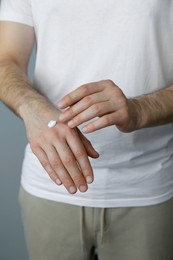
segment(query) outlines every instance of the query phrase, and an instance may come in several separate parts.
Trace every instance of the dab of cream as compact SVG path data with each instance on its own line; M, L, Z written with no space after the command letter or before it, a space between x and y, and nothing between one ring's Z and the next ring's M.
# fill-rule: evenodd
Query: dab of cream
M57 121L51 120L50 122L49 120L48 127L51 128L52 128L56 126L57 125Z

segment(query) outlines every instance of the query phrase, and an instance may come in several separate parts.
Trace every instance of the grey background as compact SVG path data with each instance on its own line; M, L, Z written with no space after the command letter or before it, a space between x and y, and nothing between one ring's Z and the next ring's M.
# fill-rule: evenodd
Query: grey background
M16 116L0 101L0 260L28 260L21 219L20 216L20 211L18 203L18 194L20 182L21 169L25 146L27 142L24 126L22 121ZM29 72L30 78L32 78L34 66L35 58L35 52L31 59L29 68Z

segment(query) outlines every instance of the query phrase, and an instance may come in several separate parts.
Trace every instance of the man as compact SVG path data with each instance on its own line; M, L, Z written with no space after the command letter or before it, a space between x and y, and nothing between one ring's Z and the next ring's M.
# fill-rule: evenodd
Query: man
M130 260L169 260L173 259L173 147L173 15L173 2L168 0L138 0L130 1L113 0L77 1L2 0L0 15L0 99L23 120L29 143L26 148L21 181L20 201L26 238L30 259L34 260L75 259L92 259L96 248L99 260L107 259ZM32 49L35 42L37 47L36 65L33 86L27 79L27 68Z

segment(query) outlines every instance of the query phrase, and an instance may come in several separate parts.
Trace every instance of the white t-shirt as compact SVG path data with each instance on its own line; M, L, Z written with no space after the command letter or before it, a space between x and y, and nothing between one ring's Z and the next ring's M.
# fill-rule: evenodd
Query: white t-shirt
M109 79L113 80L123 91L128 98L151 92L170 85L173 81L173 0L89 0L85 1L77 0L1 0L1 20L12 21L34 26L37 44L37 53L34 80L34 86L47 96L54 104L67 93L85 83ZM89 190L85 193L78 192L74 195L69 195L63 186L59 187L52 182L31 150L29 144L26 149L21 181L24 188L30 193L39 197L61 202L78 205L100 207L117 207L140 206L156 204L167 200L173 196L173 123L162 126L144 129L130 133L122 133L112 126L87 135L100 155L99 159L91 159L95 177L94 183L89 186Z

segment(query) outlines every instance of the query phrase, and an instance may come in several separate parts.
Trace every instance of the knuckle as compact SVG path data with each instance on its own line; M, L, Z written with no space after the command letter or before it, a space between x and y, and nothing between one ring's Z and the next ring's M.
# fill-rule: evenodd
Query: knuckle
M117 99L117 105L120 107L127 107L127 100L123 97L121 97Z
M79 88L84 96L88 94L88 86L87 85L83 85L80 87Z
M72 117L75 113L73 107L71 107L67 112L67 116Z
M103 123L106 125L111 125L112 123L111 117L105 116L103 119Z
M70 187L74 185L74 184L70 176L66 175L68 176L64 175L62 175L61 177L61 181L67 190L69 190Z
M85 166L82 170L82 171L85 177L86 176L93 176L93 173L91 167L87 166L89 167Z
M71 103L72 101L72 97L69 95L68 94L65 98L65 102L67 103Z
M86 119L85 114L80 114L78 115L77 116L73 118L75 124L78 125L82 123L83 122L85 122L85 117Z
M33 143L33 146L35 141L35 146L37 144L41 144L46 142L47 140L46 141L46 137L44 133L45 132L43 132L38 135L40 136L35 136L35 137L32 143Z
M77 174L73 176L72 177L72 178L76 186L79 187L82 185L86 184L85 183L84 177L81 175Z
M51 128L49 132L48 141L49 142L51 142L51 140L56 140L58 135L57 133L57 129L55 128Z
M30 146L33 153L36 155L39 153L39 148L34 142L30 142Z
M66 157L63 161L64 165L70 166L71 165L75 163L75 159L71 157Z
M50 162L52 166L54 169L58 169L61 168L61 165L57 159L52 159L54 160L50 160L52 161Z
M107 79L106 82L108 85L115 85L113 81L111 79Z
M68 125L65 133L66 135L66 139L71 140L69 139L73 140L71 139L76 138L77 134L77 132L76 128L69 128ZM76 118L72 119L74 120L74 123L76 123Z
M69 128L68 125L65 125L63 129L62 128L62 132L64 135L66 139L66 136L72 136L76 133L73 132L76 132L72 130L74 129ZM74 118L73 119L74 121Z
M94 104L96 105L93 105L92 109L95 114L98 114L100 111L101 110L99 105L98 104Z
M125 97L125 96L122 90L118 87L116 89L115 87L117 97L121 100L126 100Z
M48 172L49 175L52 180L55 181L57 178L57 176L53 170L49 171L51 172Z
M85 97L84 101L87 105L91 105L93 102L93 98L90 96L86 96L88 97Z
M71 182L68 177L69 176L63 175L65 174L60 174L60 178L64 186L66 187L70 186Z
M84 152L80 150L76 150L75 153L76 160L77 159L79 159L85 156Z
M50 165L48 161L46 160L40 160L41 163L44 168L44 169L48 170L50 167Z
M74 111L73 107L71 107L67 109L64 113L65 116L69 117L73 116L74 112Z

